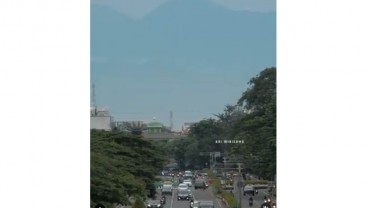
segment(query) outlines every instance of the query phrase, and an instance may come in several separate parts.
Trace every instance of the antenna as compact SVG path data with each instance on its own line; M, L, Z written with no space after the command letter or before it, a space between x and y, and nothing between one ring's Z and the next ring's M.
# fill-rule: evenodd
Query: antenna
M170 111L170 131L174 130L173 129L173 113L174 112Z
M91 105L92 107L97 108L95 96L95 84L92 84L91 97Z

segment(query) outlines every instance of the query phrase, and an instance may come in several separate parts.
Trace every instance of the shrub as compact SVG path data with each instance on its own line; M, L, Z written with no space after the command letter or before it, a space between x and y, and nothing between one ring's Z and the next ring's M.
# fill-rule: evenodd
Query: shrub
M213 180L212 186L214 189L216 194L219 193L220 193L222 192L222 188L220 180L216 178L216 179Z
M253 185L258 184L267 185L271 182L270 181L264 180L246 180L245 183L247 185Z
M145 208L144 202L143 201L141 197L136 197L136 199L134 203L133 208Z
M222 196L227 203L229 207L230 208L237 208L237 205L238 203L236 199L232 194L225 192L222 195Z

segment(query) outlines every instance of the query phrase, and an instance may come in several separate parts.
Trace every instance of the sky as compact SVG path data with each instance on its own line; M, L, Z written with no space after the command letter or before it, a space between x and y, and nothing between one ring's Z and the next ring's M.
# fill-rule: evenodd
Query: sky
M174 130L180 130L184 122L197 122L223 112L226 104L236 104L242 93L247 89L249 80L267 67L276 66L276 0L91 0L91 84L95 84L95 99L98 107L107 107L115 120L124 121L137 120L147 122L153 121L153 117L169 127L170 110L173 112Z

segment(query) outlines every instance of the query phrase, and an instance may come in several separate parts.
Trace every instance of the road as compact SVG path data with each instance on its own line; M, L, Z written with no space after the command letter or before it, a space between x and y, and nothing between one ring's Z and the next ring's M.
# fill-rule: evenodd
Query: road
M241 202L242 208L251 208L249 207L259 208L263 202L264 198L264 196L268 195L266 191L266 189L261 189L258 194L256 194L253 198L253 206L249 206L249 196L246 196L242 195L242 199ZM235 193L237 197L238 195L238 193Z
M206 190L198 189L195 190L193 186L190 188L193 194L194 198L194 200L206 200L213 201L215 206L215 208L227 208L227 206L219 199L214 196L211 186ZM241 208L259 208L263 202L264 196L268 195L267 190L268 189L260 189L258 194L256 194L253 198L253 206L249 206L249 196L244 196L241 192L241 199L242 197L241 204ZM165 208L189 208L189 201L182 200L178 201L176 197L176 190L173 191L173 196L167 195L166 196L166 203L164 207ZM233 194L234 192L234 196L238 199L239 197L239 193L237 189L234 189ZM159 191L158 189L157 193L161 193L160 189ZM160 197L160 194L158 194L158 197Z
M193 186L189 188L192 191L194 200L204 200L213 201L215 206L215 208L227 208L220 199L216 199L214 195L211 187L205 190L201 189L196 189L195 190ZM182 200L178 201L177 198L177 192L176 187L175 189L172 196L168 195L166 195L166 203L164 207L165 208L189 208L189 201ZM178 184L178 178L174 177L174 184ZM163 177L164 181L166 179L168 180L172 178L170 177ZM158 189L156 193L160 193L162 192ZM161 197L160 194L158 194L159 199Z
M212 192L212 189L210 188L206 190L200 189L194 189L192 186L191 188L190 187L191 191L192 191L194 200L206 200L213 201L215 205L215 208L226 208L220 199L216 199ZM166 195L166 203L164 207L165 208L189 208L189 201L183 200L178 201L176 197L176 190L174 190L173 195L174 196Z

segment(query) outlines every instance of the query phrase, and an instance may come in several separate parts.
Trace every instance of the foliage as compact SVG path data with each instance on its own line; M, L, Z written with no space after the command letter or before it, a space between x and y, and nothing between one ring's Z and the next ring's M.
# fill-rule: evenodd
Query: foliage
M235 125L234 132L235 138L244 140L245 145L233 149L233 154L237 154L242 156L247 167L249 167L255 174L268 179L272 179L276 173L276 68L272 67L264 70L257 76L251 79L249 83L250 87L242 95L238 102L238 104L245 107L245 109L248 113Z
M271 182L267 180L246 180L245 183L247 185L257 185L255 184L259 185L257 184L267 185Z
M241 162L245 165L247 171L271 181L276 173L276 68L272 67L265 69L258 75L250 79L249 83L249 88L244 91L235 105L225 105L224 112L214 115L219 119L205 119L191 126L190 138L173 143L173 154L180 167L184 169L195 164L202 164L209 163L210 159L209 155L200 155L200 152L224 152L228 153L228 157ZM221 140L243 140L242 145L233 145L215 142ZM222 162L221 156L216 162Z
M213 180L212 187L213 187L216 194L222 193L223 189L222 191L222 187L220 179L216 178Z
M144 202L143 202L142 198L138 196L135 201L133 207L134 208L145 208Z
M213 171L212 171L208 169L204 169L203 172L206 172L209 178L214 179L216 177Z
M120 132L111 132L92 130L91 133L91 201L94 203L112 203L129 204L128 198L131 196L136 196L146 197L147 194L152 194L152 185L154 182L155 176L163 166L163 159L158 150L149 142L145 141L138 137Z
M227 202L229 208L236 208L238 207L238 203L236 199L231 193L225 192L222 195L223 199Z

